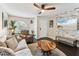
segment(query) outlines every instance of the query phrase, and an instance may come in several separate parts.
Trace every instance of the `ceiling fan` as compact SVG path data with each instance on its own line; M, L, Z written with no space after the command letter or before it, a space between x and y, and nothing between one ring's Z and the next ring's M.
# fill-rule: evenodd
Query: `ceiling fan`
M53 6L51 8L50 6L52 5L46 4L48 3L40 4L34 3L33 5L41 10L39 13L40 14L46 10L55 10L57 8Z

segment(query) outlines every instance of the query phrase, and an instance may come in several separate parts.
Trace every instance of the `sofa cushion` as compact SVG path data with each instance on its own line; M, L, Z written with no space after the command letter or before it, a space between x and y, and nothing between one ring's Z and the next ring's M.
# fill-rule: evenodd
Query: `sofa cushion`
M7 40L6 41L7 46L12 49L13 49L13 50L17 47L18 43L15 37L13 37Z
M7 47L6 43L0 41L0 47Z
M19 56L32 56L32 54L30 50L28 49L30 48L26 48L24 49L23 49L14 53L16 54L14 55Z
M15 54L13 50L9 48L4 47L0 47L0 56L15 56Z
M29 48L28 47L26 43L25 39L21 40L18 44L17 48L14 50L15 52L21 50L25 48Z

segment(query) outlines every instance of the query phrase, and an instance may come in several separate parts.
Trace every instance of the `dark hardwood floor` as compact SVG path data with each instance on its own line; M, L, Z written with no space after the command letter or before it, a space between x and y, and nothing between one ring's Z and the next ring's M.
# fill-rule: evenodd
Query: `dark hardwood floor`
M66 44L61 43L55 40L55 42L57 46L57 48L61 50L63 52L68 56L79 56L79 48L70 46ZM43 37L45 38L41 38L42 40L46 39L47 40L53 40L47 37Z
M57 42L57 48L64 52L67 56L79 56L79 48L70 46L59 42Z

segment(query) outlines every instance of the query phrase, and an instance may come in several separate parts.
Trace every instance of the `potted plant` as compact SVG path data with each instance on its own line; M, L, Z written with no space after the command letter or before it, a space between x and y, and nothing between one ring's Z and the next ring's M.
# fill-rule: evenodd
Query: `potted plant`
M10 28L12 32L12 35L14 35L15 27L16 29L15 22L16 21L11 20L10 24L11 28Z

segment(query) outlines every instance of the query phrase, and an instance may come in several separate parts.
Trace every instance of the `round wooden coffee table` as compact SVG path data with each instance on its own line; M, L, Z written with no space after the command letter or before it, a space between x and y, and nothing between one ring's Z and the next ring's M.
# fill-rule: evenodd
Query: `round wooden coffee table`
M39 40L38 42L38 46L41 50L43 53L43 55L51 55L51 50L55 49L56 47L56 46L55 42L54 42L47 40Z

